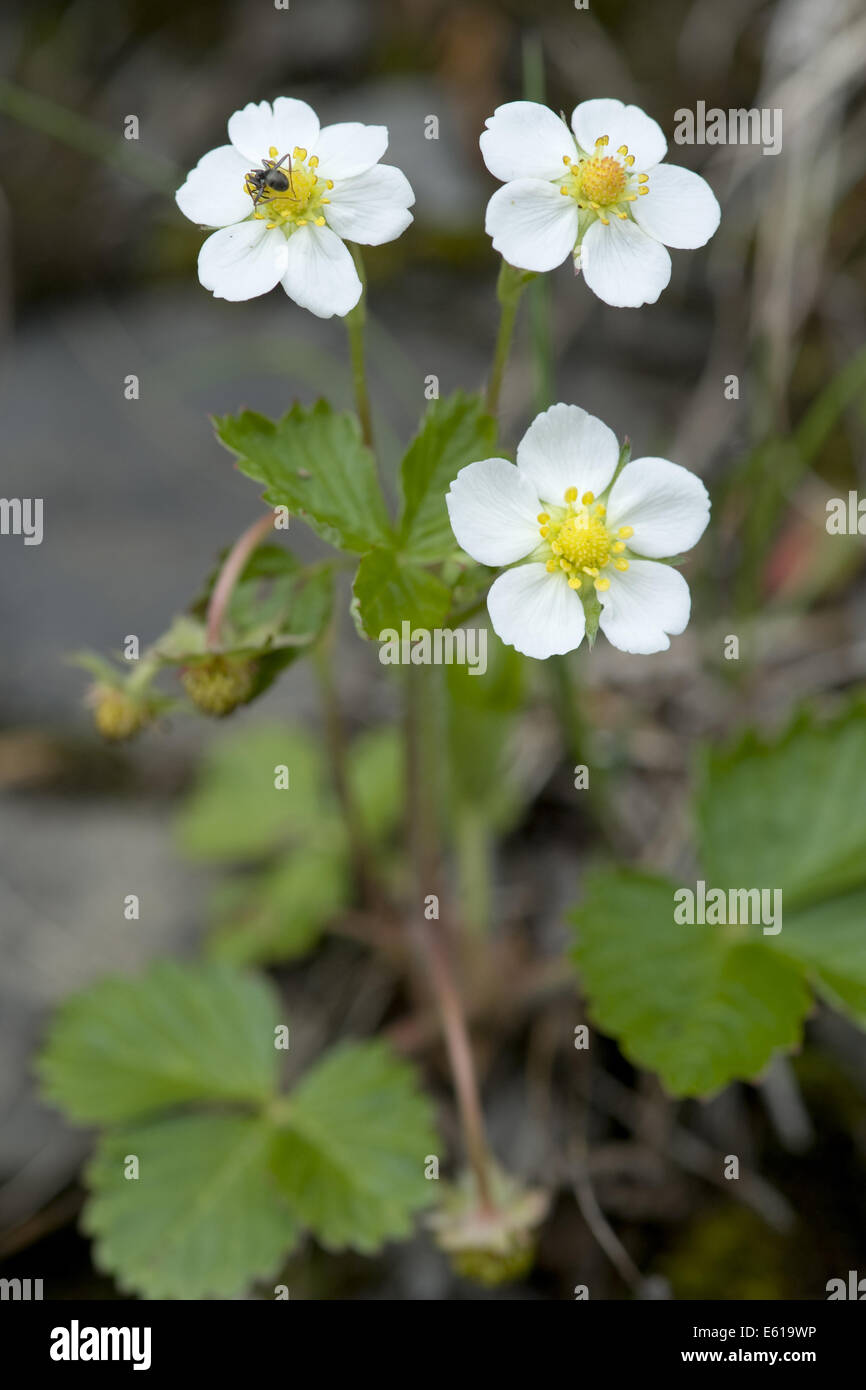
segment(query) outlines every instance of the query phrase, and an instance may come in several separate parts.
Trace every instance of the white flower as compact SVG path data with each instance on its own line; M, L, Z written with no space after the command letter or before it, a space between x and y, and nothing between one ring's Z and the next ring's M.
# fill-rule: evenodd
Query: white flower
M388 128L349 122L321 128L315 112L303 101L282 97L273 102L251 103L228 119L229 143L205 154L175 196L183 214L201 225L220 228L202 244L198 262L200 282L218 298L239 301L266 293L279 283L296 303L322 318L348 313L359 300L363 288L344 239L376 246L397 238L412 221L413 190L400 169L378 163L388 146Z
M710 503L704 484L687 469L661 458L645 457L626 464L611 486L620 456L616 437L606 425L579 407L560 403L536 417L518 446L516 466L501 458L482 459L461 469L446 498L452 528L459 545L481 565L510 566L492 583L487 600L492 625L503 642L538 660L578 648L586 632L586 606L601 605L599 625L611 643L625 652L649 654L669 648L669 635L682 634L690 617L689 585L675 568L658 561L683 553L695 545L708 523Z
M666 247L692 249L705 245L720 223L720 206L705 180L678 165L661 164L668 146L660 126L636 106L605 98L581 102L572 113L572 129L550 109L535 102L517 101L498 107L479 140L487 168L505 184L490 197L485 224L495 249L512 265L535 272L551 271L572 254L590 289L610 306L633 307L655 302L671 277L671 261Z

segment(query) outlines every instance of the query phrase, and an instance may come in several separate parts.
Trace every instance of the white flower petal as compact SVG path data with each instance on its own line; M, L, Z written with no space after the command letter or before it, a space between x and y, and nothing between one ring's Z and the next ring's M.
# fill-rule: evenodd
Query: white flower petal
M337 235L328 228L309 224L297 229L288 240L288 259L282 279L283 288L296 303L321 318L347 314L360 299L362 288L351 254Z
M678 570L651 560L631 560L627 571L617 571L612 566L605 569L605 575L610 577L610 588L598 594L602 607L599 626L609 641L622 651L637 654L648 654L668 649L670 645L668 634L677 635L683 632L689 620L691 603L688 584Z
M379 245L396 239L413 221L409 208L414 204L414 193L404 174L394 166L377 165L358 176L338 182L330 195L331 201L325 210L328 224L341 237L366 245Z
M531 484L514 465L502 458L490 458L475 462L461 469L451 484L446 499L451 526L459 546L481 564L496 566L510 564L532 552L541 542L537 518L540 508L538 497Z
M710 500L703 482L689 470L662 458L646 457L632 461L622 470L611 491L607 505L607 524L613 530L630 525L634 532L628 543L630 549L649 558L671 557L687 552L697 543L709 520Z
M615 307L638 307L646 303L654 303L670 280L671 268L670 256L665 247L642 231L634 222L613 217L606 227L600 220L590 226L582 243L581 267L587 286L602 300Z
M228 133L230 141L250 162L251 167L261 165L262 160L268 156L270 147L277 148L279 156L291 153L297 145L309 151L315 144L319 135L319 122L315 112L308 104L300 100L280 97L272 105L266 101L249 104L228 119Z
M492 237L493 246L511 265L539 272L549 271L561 264L573 249L578 229L578 212L573 198L561 196L558 186L536 179L524 178L505 184L493 194L488 204L485 225L487 233Z
M579 646L585 634L585 613L578 593L569 587L565 574L561 570L549 574L544 563L530 563L507 570L494 581L487 598L488 609L494 629L503 642L529 657L541 659L571 651Z
M285 271L287 256L287 242L280 230L267 231L264 221L250 221L221 229L206 239L199 252L198 271L201 284L213 292L215 297L233 301L240 301L256 297L274 288Z
M523 178L535 178L546 180L561 178L564 172L563 156L575 157L574 139L566 123L546 106L535 102L519 100L502 105L486 121L486 128L480 137L479 143L486 166L494 176L505 182Z
M592 154L597 139L605 135L609 136L608 153L615 153L623 144L635 158L632 172L649 171L663 159L667 150L667 143L661 127L637 106L624 104L616 99L595 99L578 104L572 115L572 126L581 149Z
M567 488L577 487L579 497L590 491L597 497L604 491L613 476L619 456L619 446L613 431L601 421L578 406L559 403L537 416L517 446L517 463L520 471L531 483L538 497L550 505L563 506Z
M719 205L709 185L699 175L679 166L664 164L653 170L648 182L649 193L639 197L632 207L633 216L640 227L657 240L670 247L692 249L704 246L719 226L721 214Z
M354 177L367 171L381 159L388 145L388 129L384 126L365 125L357 122L333 124L322 129L311 151L319 158L318 174L323 177L335 180Z
M212 227L225 227L244 220L253 210L252 200L245 190L244 179L249 167L248 161L230 144L210 151L202 157L175 195L176 202L183 214L195 223Z

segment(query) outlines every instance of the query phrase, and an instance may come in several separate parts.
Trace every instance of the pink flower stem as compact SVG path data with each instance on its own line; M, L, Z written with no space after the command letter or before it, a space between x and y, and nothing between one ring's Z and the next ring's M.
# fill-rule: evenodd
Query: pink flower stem
M235 542L226 558L211 594L207 612L206 629L206 645L209 650L217 650L220 645L222 623L236 584L250 556L273 525L273 512L269 511L249 527Z

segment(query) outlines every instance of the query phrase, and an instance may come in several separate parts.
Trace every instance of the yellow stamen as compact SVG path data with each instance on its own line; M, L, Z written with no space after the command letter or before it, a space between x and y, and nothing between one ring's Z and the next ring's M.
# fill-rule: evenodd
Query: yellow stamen
M566 502L571 503L575 502L577 500L578 492L576 486L571 486L566 491L564 495Z
M627 571L629 567L629 562L624 559L620 559L615 561L615 568L620 571Z
M278 156L278 148L272 145L269 149L269 156L274 159Z
M596 591L606 591L610 586L610 580L605 578L596 579L595 585Z
M542 524L550 521L550 516L547 512L543 512L537 515L537 521Z
M618 536L625 540L629 539L634 533L633 527L629 526L623 526L618 529Z
M583 495L581 500L583 505L590 506L594 501L594 494L590 491L586 491Z

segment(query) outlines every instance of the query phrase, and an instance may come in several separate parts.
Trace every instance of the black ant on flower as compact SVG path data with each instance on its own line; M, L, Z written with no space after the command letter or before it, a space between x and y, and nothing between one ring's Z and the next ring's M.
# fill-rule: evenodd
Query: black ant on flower
M264 161L261 168L249 172L246 176L246 186L255 206L275 194L285 193L289 189L294 197L291 164L285 171L280 167L291 156L287 153L277 160L272 158Z

